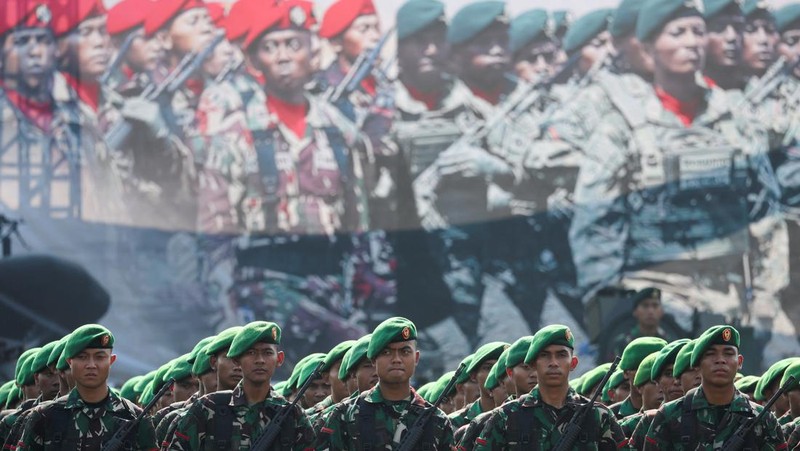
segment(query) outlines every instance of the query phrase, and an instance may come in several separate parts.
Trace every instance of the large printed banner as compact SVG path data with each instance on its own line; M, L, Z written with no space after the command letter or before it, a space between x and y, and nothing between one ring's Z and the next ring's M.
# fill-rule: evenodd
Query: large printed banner
M799 355L800 227L797 139L800 135L798 45L800 18L773 10L788 3L737 2L712 10L695 0L652 14L601 2L562 1L563 11L536 9L536 2L342 0L315 4L299 0L216 2L193 0L95 2L91 0L3 0L0 13L0 233L14 256L0 264L0 311L7 326L0 329L0 360L13 363L19 349L59 338L81 322L102 322L117 335L118 377L141 374L188 350L201 338L259 318L281 324L288 371L303 356L364 335L388 316L405 316L416 322L424 355L420 379L437 377L486 341L512 341L552 322L571 326L583 361L608 361L627 340L649 328L666 338L691 337L711 325L728 321L742 330L747 372L755 372L782 357ZM660 293L661 307L634 310L635 293L650 287ZM24 257L44 253L59 260Z

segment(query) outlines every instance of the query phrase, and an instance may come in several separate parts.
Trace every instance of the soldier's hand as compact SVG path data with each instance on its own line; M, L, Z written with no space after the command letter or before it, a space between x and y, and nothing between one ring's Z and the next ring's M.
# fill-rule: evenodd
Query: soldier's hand
M442 153L438 158L436 163L441 176L460 174L465 177L484 177L491 179L502 174L507 174L511 172L510 166L502 159L489 153L485 150L479 147L469 145L454 147Z
M148 128L155 137L160 138L165 138L168 134L168 130L164 119L161 113L159 105L155 102L137 97L126 99L121 110L121 115L127 120L137 124L140 124Z

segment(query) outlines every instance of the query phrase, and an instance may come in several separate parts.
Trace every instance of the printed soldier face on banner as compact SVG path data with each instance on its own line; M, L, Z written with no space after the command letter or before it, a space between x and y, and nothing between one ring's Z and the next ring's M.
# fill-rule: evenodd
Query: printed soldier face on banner
M791 27L782 33L778 46L778 50L781 55L789 61L797 61L800 56L800 22L795 22ZM800 69L795 68L795 75L797 78L800 73Z
M374 48L379 42L381 37L380 22L378 16L374 14L368 14L357 17L352 23L341 35L338 39L341 47L341 53L348 61L353 62L360 55Z
M206 59L203 65L203 72L213 78L219 75L228 65L234 57L234 48L228 40L222 40L214 49L210 57Z
M555 66L559 53L559 49L557 43L549 37L545 37L533 41L521 49L515 54L513 63L515 72L518 77L527 82L532 83L552 76L555 72Z
M659 326L664 315L664 311L660 299L647 299L638 303L632 314L637 321L639 325L647 329L660 327Z
M133 40L126 54L125 63L134 73L149 72L155 70L159 61L160 51L159 53L161 43L158 39L153 37L149 38L145 37L144 29L141 27L131 32L136 36ZM122 45L124 38L120 39L111 38L116 49Z
M742 35L745 23L743 15L735 10L721 13L711 19L707 24L708 30L708 59L707 64L711 66L735 68L740 63L742 47Z
M58 45L58 53L61 70L74 75L83 80L96 80L106 71L110 57L110 38L106 29L106 15L89 18L85 20L74 30L59 40Z
M423 92L435 92L441 90L445 82L444 72L448 54L448 46L446 40L446 26L442 23L436 23L415 34L404 39L398 43L397 52L397 59L399 70L399 79L408 86Z
M168 50L177 55L184 55L193 51L200 51L213 37L214 28L206 8L195 8L184 12L179 15L171 22L167 28L166 40L165 44Z
M100 388L106 384L111 366L116 361L116 355L112 354L110 349L92 348L87 348L72 358L68 360L76 386L91 389Z
M611 36L608 31L604 31L599 34L587 45L580 50L580 58L578 64L578 70L580 74L587 74L598 62L612 51L611 42Z
M652 77L653 69L653 61L651 55L646 51L644 46L637 38L634 32L626 36L613 39L613 46L624 68L634 73L642 76L646 78Z
M774 19L767 13L756 14L750 18L748 18L744 27L743 38L742 64L746 70L755 75L759 75L766 71L776 58L777 47L780 37L775 25Z
M3 39L2 52L2 75L5 85L21 91L34 91L45 84L52 74L55 66L55 41L51 31L45 28L30 28L17 30L7 33Z
M701 359L699 368L703 384L709 384L716 387L724 387L733 383L736 374L741 367L743 359L735 346L725 345L712 345L705 352Z
M510 58L508 54L509 44L508 27L506 23L496 22L484 30L466 43L453 48L453 62L461 79L471 86L488 91L493 91L504 84L504 79L510 63Z
M310 81L314 73L313 57L310 33L304 30L287 29L267 32L250 47L250 57L255 68L263 73L268 91L282 98L287 99L302 93L305 85Z
M699 15L689 17L682 17L669 22L663 28L655 37L653 41L645 45L654 60L654 68L656 73L669 74L684 76L693 74L700 70L704 67L707 44L707 35L705 21Z

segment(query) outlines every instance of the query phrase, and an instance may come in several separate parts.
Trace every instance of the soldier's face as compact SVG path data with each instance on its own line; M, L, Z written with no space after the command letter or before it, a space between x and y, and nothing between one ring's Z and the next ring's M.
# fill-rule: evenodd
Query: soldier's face
M790 406L791 414L794 418L800 417L800 386L790 391L785 395L788 400L789 406Z
M263 73L268 91L284 98L303 92L305 84L310 81L314 72L313 63L313 57L310 32L302 30L290 30L271 31L262 36L251 48L251 59L255 68Z
M504 374L502 385L503 383L505 390L508 395L516 394L517 392L515 383L513 379L508 373L508 371L507 370Z
M180 55L184 55L193 51L200 51L213 37L214 28L206 8L194 8L180 14L173 20L168 29L166 45L174 54Z
M720 67L735 68L740 63L742 48L742 35L744 28L745 20L741 13L724 13L716 16L708 22L708 64L714 66Z
M470 375L470 379L476 382L481 392L486 391L487 395L489 391L485 389L485 383L491 371L492 366L496 363L497 359L490 359L483 362L477 369L477 370Z
M787 396L784 395L779 397L773 406L773 410L775 414L775 416L779 418L788 411L790 407L789 400ZM777 380L767 389L764 390L764 394L767 399L770 399L779 388L780 384L780 380Z
M508 26L504 23L496 22L457 49L455 63L458 67L462 79L479 88L487 90L493 90L503 85L505 74L509 67L510 59L508 52L509 41L508 34Z
M199 377L199 380L203 387L205 393L211 393L217 391L217 377L215 371L209 371Z
M463 384L464 400L465 405L474 402L480 398L480 389L475 381L469 379Z
M642 395L643 408L646 410L655 409L659 407L663 402L665 398L664 393L659 384L652 381L650 381L639 387Z
M191 376L175 382L173 389L173 396L174 394L173 402L178 402L187 400L195 393L199 390L199 380L193 376Z
M656 299L648 299L639 303L633 312L633 315L637 320L640 325L648 327L648 328L655 327L659 325L664 313L660 300Z
M96 80L106 71L110 56L110 38L106 29L106 15L89 18L85 20L73 31L59 40L59 53L62 69L84 80Z
M659 385L664 393L666 402L668 402L679 398L683 396L684 392L681 387L680 382L677 378L673 377L673 365L667 365L658 380Z
M372 388L378 383L378 375L375 366L371 360L364 358L357 366L355 372L356 387L361 393Z
M397 59L401 80L408 85L423 92L434 92L442 88L444 80L443 74L448 51L446 40L446 26L442 23L437 23L400 41L397 48Z
M109 349L88 348L83 351L71 359L66 359L69 365L74 379L77 386L90 389L99 388L105 385L107 380L110 368L116 359L116 355L113 355Z
M370 14L357 17L350 26L342 34L341 38L342 52L347 59L352 62L360 55L372 49L377 45L381 38L380 23L378 16L374 14Z
M228 40L222 40L214 49L210 57L206 59L203 65L203 72L213 78L218 76L234 58L234 48Z
M517 76L526 82L533 83L553 75L555 70L555 65L559 52L557 44L551 38L541 38L530 43L520 50L514 56L514 70Z
M776 58L777 46L780 37L778 33L773 19L762 14L757 14L746 21L743 34L742 64L753 73L759 74L767 70Z
M699 368L689 368L680 375L679 379L681 387L684 393L693 388L699 387L701 385L702 381L700 370Z
M276 368L282 365L284 361L284 353L278 350L277 345L266 343L257 343L252 346L240 356L234 360L241 368L241 373L244 380L253 384L260 384L267 383L271 380Z
M501 406L508 397L508 393L506 390L505 384L501 382L500 384L489 392L490 397L492 398L494 402L496 407Z
M58 373L53 366L51 366L46 368L42 371L34 375L35 383L41 393L44 400L50 400L55 398L59 391L60 387L60 381Z
M349 396L350 392L349 392L346 384L338 377L338 373L341 366L341 360L337 361L339 362L334 363L328 372L328 379L330 383L331 387L331 393L335 399L343 399Z
M798 23L792 28L788 29L781 34L781 38L778 46L778 50L781 55L789 61L797 61L800 56L800 23ZM800 70L796 69L795 74L800 73Z
M612 397L615 402L619 402L625 399L630 396L631 390L631 385L629 379L625 379L614 391L614 396Z
M390 343L375 356L374 363L379 381L384 381L388 383L404 383L411 379L419 360L419 353L416 349L416 342L412 340L406 342Z
M216 370L217 378L217 386L218 390L231 390L236 387L236 386L242 378L242 369L234 360L226 357L227 349L211 357L210 361L212 369Z
M537 375L535 367L527 363L520 363L511 369L511 377L513 380L515 387L515 393L520 396L529 392L537 385Z
M442 401L439 407L446 415L448 415L456 410L455 407L455 396L446 396Z
M571 348L561 345L550 345L541 350L535 358L534 364L536 369L538 383L539 387L558 388L568 385L569 377L570 373L574 370L578 363L577 357L573 356Z
M645 49L644 45L637 39L633 32L627 36L613 39L613 45L614 49L622 60L624 67L634 73L647 77L652 76L653 70L653 61L651 56Z
M712 345L705 352L700 361L700 371L703 383L719 387L724 387L733 383L736 374L741 367L743 359L735 346L725 345Z
M602 59L611 52L611 37L609 31L604 31L599 34L587 45L580 50L580 58L578 62L578 69L581 74L586 74Z
M12 79L22 84L24 88L33 89L43 85L52 74L55 66L55 57L56 47L52 32L48 29L38 28L16 30L7 34L3 41L2 75L5 80Z
M125 63L136 73L152 71L156 69L159 57L159 50L160 44L159 40L153 37L149 38L145 37L143 28L141 27L136 30L132 31L136 36L133 40L129 49L125 56ZM123 44L120 41L119 45Z
M707 37L705 21L701 17L694 16L679 18L669 22L664 27L651 43L645 45L653 59L656 76L682 75L684 76L696 73L704 67L707 44Z
M303 401L305 408L309 408L324 400L331 392L331 385L328 380L327 375L313 380L304 394Z

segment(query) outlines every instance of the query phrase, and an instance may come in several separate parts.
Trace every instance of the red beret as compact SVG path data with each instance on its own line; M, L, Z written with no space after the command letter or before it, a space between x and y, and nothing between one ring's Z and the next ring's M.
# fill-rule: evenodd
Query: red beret
M51 26L56 37L60 37L69 33L75 29L85 20L96 16L105 14L106 11L100 0L55 0L51 2L53 13L53 20Z
M143 25L146 18L153 8L156 3L152 0L122 0L114 6L108 11L107 24L107 30L110 35L115 35L126 32Z
M214 2L215 3L206 3L207 10L210 18L215 27L220 28L225 18L225 8L222 4Z
M52 19L52 12L48 4L45 0L3 0L3 4L0 7L0 36L17 27L34 28L48 27Z
M145 20L144 25L146 35L150 36L160 29L170 21L179 15L179 14L192 9L206 7L205 3L199 0L158 0L157 5L151 12Z
M246 49L266 32L272 30L280 30L293 28L298 29L310 30L313 25L317 23L313 15L313 6L310 2L302 0L285 0L273 5L261 13L251 25L243 44L243 47Z
M274 4L274 0L268 3L263 0L240 0L233 4L224 22L226 33L226 39L231 42L245 38L254 20L258 17L260 10L266 6L271 8ZM261 7L256 10L256 6Z
M352 23L357 18L362 15L368 15L376 13L372 0L339 0L328 8L323 18L320 28L319 35L324 38L329 39L337 36L346 30Z

